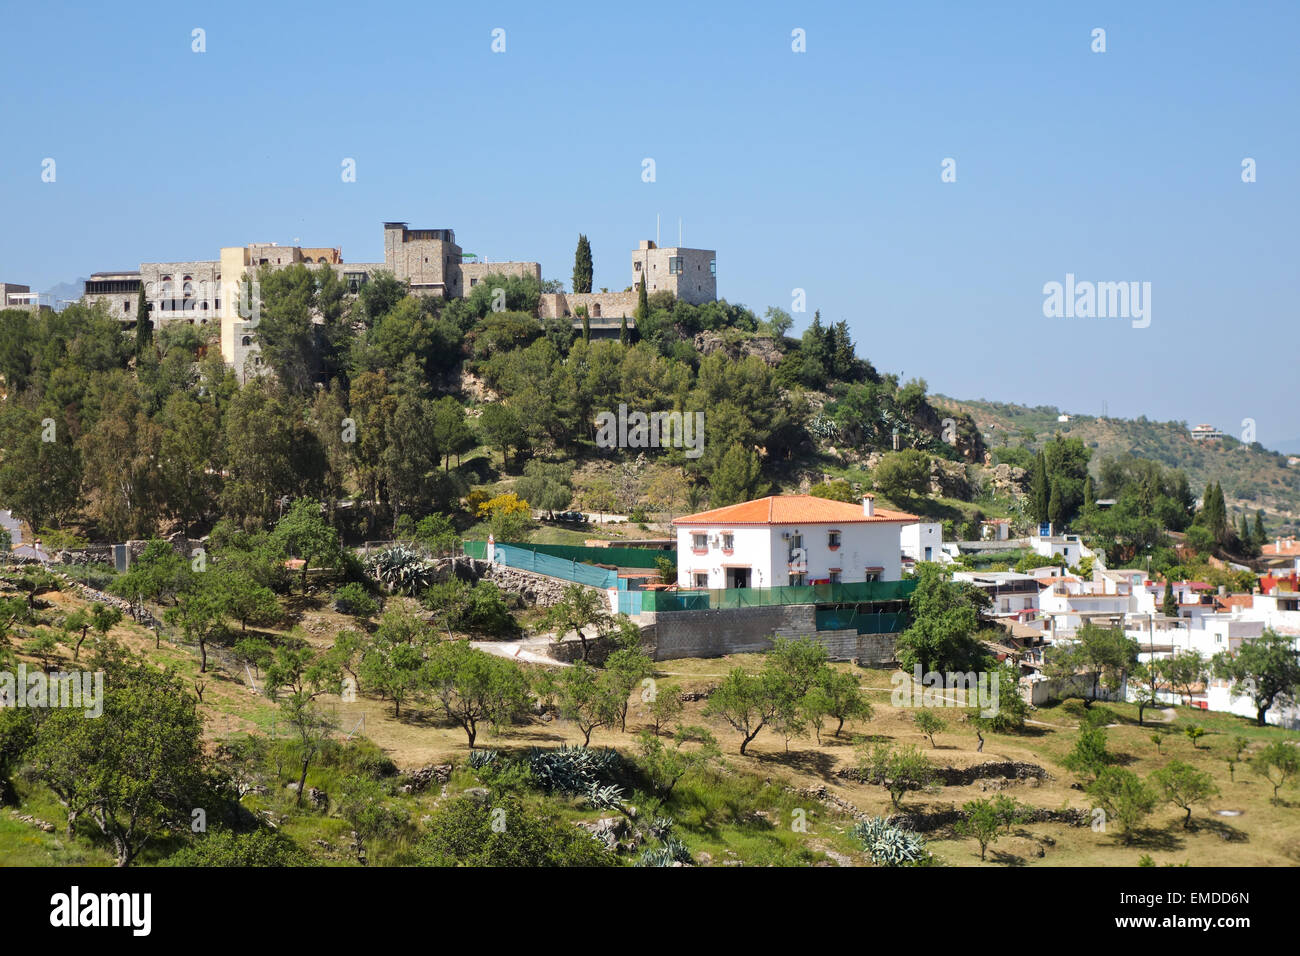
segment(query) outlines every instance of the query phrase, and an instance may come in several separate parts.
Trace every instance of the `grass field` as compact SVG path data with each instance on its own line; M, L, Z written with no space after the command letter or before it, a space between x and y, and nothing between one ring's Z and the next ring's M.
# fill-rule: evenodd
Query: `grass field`
M951 710L950 726L931 742L912 724L912 710L891 704L892 672L835 664L854 673L874 706L873 718L846 727L843 734L785 740L766 730L739 756L739 734L703 714L704 701L687 701L681 722L710 726L725 755L715 768L684 777L669 799L649 808L677 820L677 834L700 863L870 865L849 831L854 819L844 805L874 816L893 813L888 791L838 776L838 771L857 766L863 742L918 746L935 765L962 768L989 761L1011 760L1041 765L1051 775L1045 781L1016 783L1001 791L1030 806L1050 810L1091 808L1091 801L1060 762L1074 744L1081 719L1072 708L1054 704L1034 711L1023 734L988 734L980 754L974 732ZM1147 726L1138 726L1136 706L1106 703L1113 716L1108 745L1125 767L1145 777L1174 758L1212 774L1221 794L1193 811L1194 829L1183 829L1183 810L1163 803L1127 845L1118 834L1058 823L1019 825L997 839L982 864L977 843L941 829L928 835L930 849L943 865L1135 866L1144 854L1160 865L1293 866L1300 864L1300 792L1292 785L1272 804L1270 786L1243 763L1228 773L1234 737L1249 741L1245 757L1277 738L1296 741L1300 736L1229 715L1182 708L1145 714ZM354 703L327 696L320 700L342 731L363 734L404 770L449 763L456 766L446 796L480 784L464 763L468 751L462 730L439 724L431 707L414 702L395 719L392 704L362 696ZM235 733L284 734L273 703L250 689L246 676L216 669L200 677L195 650L166 643L156 651L152 633L127 621L113 635L160 664L173 666L190 682L202 680L206 734L213 743ZM63 839L65 818L57 802L38 785L22 784L20 811L56 825L53 834L16 821L13 809L0 810L0 861L9 865L109 865L111 856L81 829L72 844ZM295 811L283 792L244 798L247 806L280 814L281 827L324 865L352 864L344 821L328 813ZM477 745L510 753L583 742L578 728L562 720L536 717L496 733L484 728ZM762 655L724 657L660 662L655 680L688 692L705 692L736 666L752 672L762 666ZM905 795L903 810L930 814L961 807L968 800L992 797L998 782L980 782ZM299 606L298 633L324 648L351 622L309 598ZM648 725L644 704L634 696L626 733L606 727L595 730L591 744L636 754L638 732ZM577 799L546 798L566 819L591 820L603 815ZM417 821L445 796L436 790L405 800ZM309 773L308 784L331 793L337 771L325 766ZM401 845L372 854L372 862L409 862ZM80 603L66 593L43 595L55 609L67 609ZM1194 722L1207 732L1196 747L1180 728ZM1173 730L1157 749L1150 736L1156 722ZM819 787L842 802L837 807L823 801Z

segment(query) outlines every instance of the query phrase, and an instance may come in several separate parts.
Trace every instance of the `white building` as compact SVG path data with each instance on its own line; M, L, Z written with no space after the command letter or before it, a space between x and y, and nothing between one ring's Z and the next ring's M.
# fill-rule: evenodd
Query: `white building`
M1274 543L1264 545L1261 549L1261 556L1268 563L1269 567L1280 573L1293 572L1300 572L1300 543L1293 537L1285 539L1277 538Z
M859 505L804 495L772 496L675 519L679 587L688 588L732 588L793 586L821 583L848 583L878 580L898 580L901 576L900 528L918 521L914 515L874 508L874 498L868 494Z
M944 549L942 525L936 522L917 522L901 526L900 541L902 554L913 561L937 562L944 564L950 563L951 559Z
M1038 618L1041 583L1039 578L1033 575L1007 571L995 572L956 571L953 575L953 580L969 583L983 590L991 599L990 614L995 617L1012 619L1020 623L1029 623Z
M1035 553L1043 557L1051 558L1060 555L1066 562L1067 566L1076 566L1083 557L1093 557L1094 553L1084 545L1079 535L1067 534L1058 535L1050 534L1037 534L1031 537L1030 543Z

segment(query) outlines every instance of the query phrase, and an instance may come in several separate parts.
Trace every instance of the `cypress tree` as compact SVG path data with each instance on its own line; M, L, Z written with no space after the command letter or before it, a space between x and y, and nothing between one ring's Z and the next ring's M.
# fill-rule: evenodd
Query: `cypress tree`
M645 284L645 279L643 274L638 286L638 302L634 316L638 326L646 320L649 311L648 304L648 296Z
M149 316L149 310L144 290L142 287L138 297L136 317L136 336L135 351L138 359L152 343L152 322Z
M583 342L588 344L590 341L590 318L587 311L584 307L581 314Z
M1048 512L1048 520L1052 522L1054 529L1063 525L1064 510L1059 481L1052 481L1049 499Z
M1091 476L1089 474L1085 480L1083 492L1084 496L1084 509L1091 509L1095 504L1095 494Z
M1249 524L1245 514L1243 513L1240 520L1240 527L1238 533L1242 550L1247 553L1252 550L1252 539Z
M1040 523L1048 520L1048 511L1050 500L1050 490L1048 482L1044 454L1040 451L1035 460L1033 475L1031 481L1031 503L1033 508L1035 520Z
M586 235L580 234L576 249L572 280L574 293L588 293L592 292L593 276L593 262L591 248Z
M1252 543L1258 548L1263 546L1267 539L1267 534L1263 522L1263 515L1262 510L1257 510L1255 518L1253 537Z
M1230 526L1226 510L1226 504L1220 483L1216 481L1214 488L1214 508L1210 515L1211 523L1211 530L1219 544L1226 543Z
M625 346L629 345L629 334L626 314L623 315L621 320L620 333L620 343Z
M1171 582L1167 580L1166 583L1162 605L1162 611L1166 617L1178 617L1178 603L1174 595Z

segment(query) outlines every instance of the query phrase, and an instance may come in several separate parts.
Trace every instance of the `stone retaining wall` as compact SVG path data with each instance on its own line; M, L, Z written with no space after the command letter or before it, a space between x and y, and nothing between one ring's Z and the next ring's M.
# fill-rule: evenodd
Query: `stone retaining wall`
M830 660L853 660L864 666L882 666L894 662L897 634L860 634L853 630L817 631L814 605L780 605L747 608L688 611L662 611L654 614L653 639L656 646L656 660L696 657L717 657L729 654L763 652L771 649L773 637L797 638L809 637L826 647Z

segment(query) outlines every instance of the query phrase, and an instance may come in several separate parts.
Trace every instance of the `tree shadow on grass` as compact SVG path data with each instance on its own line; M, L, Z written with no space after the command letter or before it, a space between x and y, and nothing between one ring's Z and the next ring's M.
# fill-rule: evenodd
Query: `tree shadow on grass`
M1237 843L1245 843L1250 841L1248 835L1243 831L1220 818L1194 815L1191 822L1192 827L1215 835L1226 842Z
M1024 857L1008 851L999 850L994 847L990 847L988 851L988 855L994 862L1008 866L1021 867L1026 865L1026 861Z
M783 751L773 753L753 754L756 758L765 763L774 763L789 769L816 776L829 783L838 782L834 772L836 761L832 755L821 751L795 750L787 752Z
M1162 829L1144 827L1134 828L1131 834L1131 839L1125 844L1123 834L1116 834L1114 845L1164 851L1175 851L1183 849L1187 843L1181 824L1175 823L1170 827Z

